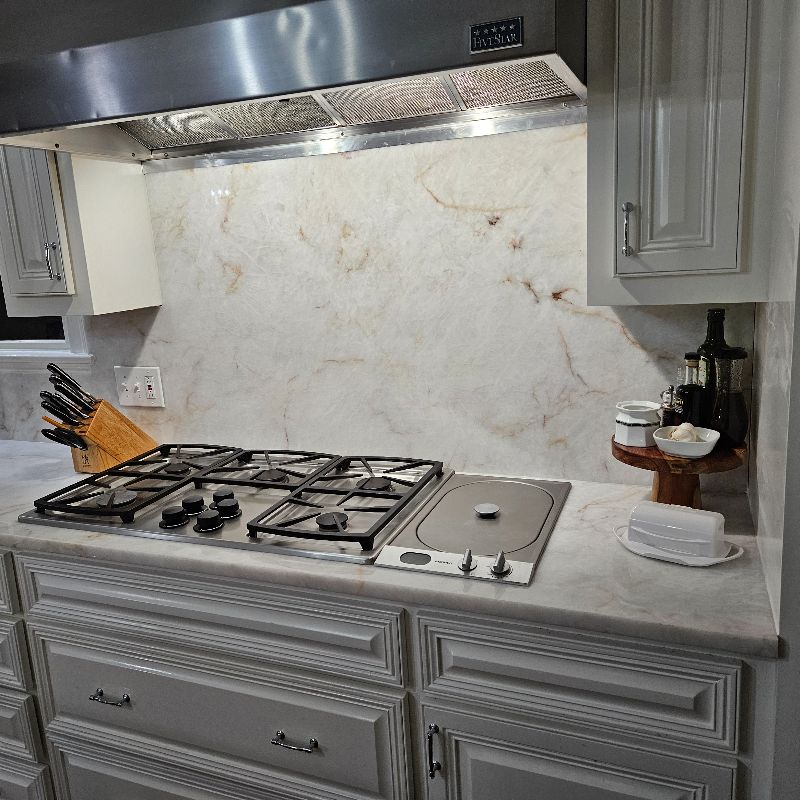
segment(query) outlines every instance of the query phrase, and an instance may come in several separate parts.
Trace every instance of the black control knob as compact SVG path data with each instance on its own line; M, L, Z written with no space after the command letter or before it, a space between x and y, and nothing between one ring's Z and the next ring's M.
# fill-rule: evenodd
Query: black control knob
M182 506L186 513L190 515L197 515L205 509L204 499L202 495L198 494L191 494L183 498L182 502Z
M193 529L197 532L208 533L218 530L223 527L224 522L218 510L212 509L206 509L198 514L196 518L196 523Z
M213 505L217 505L222 501L234 498L234 492L230 489L218 489L213 492Z
M511 567L507 563L504 551L500 550L497 555L494 563L491 568L491 572L494 576L499 577L505 576L511 571Z
M173 528L180 527L188 523L189 518L186 512L182 506L170 506L162 510L162 518L159 524L161 528Z
M216 504L216 511L218 512L222 519L230 519L238 517L242 513L237 500L231 497L217 501Z

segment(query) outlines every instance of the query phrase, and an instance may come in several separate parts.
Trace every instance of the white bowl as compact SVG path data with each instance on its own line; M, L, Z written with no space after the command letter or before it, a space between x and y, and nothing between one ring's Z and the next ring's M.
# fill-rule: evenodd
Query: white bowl
M694 442L676 441L669 438L677 426L666 426L656 430L653 435L656 446L664 453L682 458L693 459L701 458L711 453L720 438L720 433L714 430L700 427L695 428L696 434L700 437L701 441Z

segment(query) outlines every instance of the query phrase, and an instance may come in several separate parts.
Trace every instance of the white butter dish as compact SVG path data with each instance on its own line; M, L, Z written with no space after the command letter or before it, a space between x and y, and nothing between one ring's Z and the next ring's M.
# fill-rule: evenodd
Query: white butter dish
M745 550L739 546L726 544L726 554L721 557L712 558L700 556L694 556L684 553L666 550L639 542L630 540L628 527L623 525L614 528L614 535L623 547L638 555L662 561L695 567L706 567L734 560L740 557Z
M731 547L724 541L724 516L716 512L707 511L649 501L644 501L635 505L631 511L628 527L628 540L633 543L639 543L662 550L698 557L711 558L720 558L725 556Z

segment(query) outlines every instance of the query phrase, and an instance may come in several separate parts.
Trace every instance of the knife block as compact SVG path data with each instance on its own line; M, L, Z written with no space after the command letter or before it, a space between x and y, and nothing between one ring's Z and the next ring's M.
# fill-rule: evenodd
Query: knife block
M158 443L143 431L127 417L105 400L100 400L89 418L76 429L76 433L82 437L88 446L88 450L82 451L72 448L73 465L76 472L97 473L113 467L120 463L136 457L156 447Z

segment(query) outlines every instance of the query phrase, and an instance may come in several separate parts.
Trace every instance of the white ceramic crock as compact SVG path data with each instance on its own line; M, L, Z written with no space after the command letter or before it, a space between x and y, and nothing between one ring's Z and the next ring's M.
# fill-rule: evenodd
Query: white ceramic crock
M653 434L660 427L659 404L651 401L622 401L616 405L617 414L615 422L615 430L614 439L618 444L637 447L649 447L655 445Z

